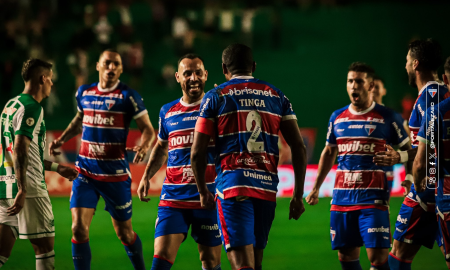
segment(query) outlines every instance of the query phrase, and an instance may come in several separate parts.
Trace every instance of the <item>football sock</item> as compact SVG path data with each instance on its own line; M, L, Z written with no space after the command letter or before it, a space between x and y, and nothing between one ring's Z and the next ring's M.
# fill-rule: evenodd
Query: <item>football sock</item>
M412 261L410 261L402 260L391 253L389 253L388 262L391 270L411 270L411 265Z
M255 267L255 270L262 270L262 265L258 267Z
M379 265L371 264L371 266L370 270L390 270L389 263L388 261L389 257L385 262Z
M55 269L54 264L55 266L55 254L54 250L50 251L50 252L34 256L36 257L36 270L53 270Z
M89 238L87 241L83 242L78 242L73 239L72 240L72 254L74 266L76 270L89 270L90 268L91 256L91 252L89 244Z
M221 270L221 264L218 265L211 269L205 268L202 266L202 270Z
M251 270L255 270L253 268L246 266L240 268L237 270L245 270L243 269Z
M143 255L142 247L142 243L138 235L134 232L134 239L132 243L128 244L122 243L124 246L128 256L130 259L135 270L145 270L145 265Z
M0 268L2 268L2 267L6 262L8 259L7 257L1 256L0 257Z
M340 261L342 269L343 270L362 270L359 259L352 261Z
M173 262L170 261L160 256L156 255L154 255L152 266L151 270L168 270L172 268Z

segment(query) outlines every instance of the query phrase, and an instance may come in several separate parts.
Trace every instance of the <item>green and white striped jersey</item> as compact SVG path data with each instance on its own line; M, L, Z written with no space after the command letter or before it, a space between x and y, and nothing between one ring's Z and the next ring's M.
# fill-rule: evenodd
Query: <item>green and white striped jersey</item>
M46 129L44 119L44 114L42 106L29 94L20 94L20 95L8 101L5 107L1 113L0 124L0 199L15 198L18 191L17 182L14 170L13 157L15 135L23 135L29 137L31 141L28 154L27 181L27 198L34 197L43 197L48 195L45 181L44 158L44 152L46 140Z

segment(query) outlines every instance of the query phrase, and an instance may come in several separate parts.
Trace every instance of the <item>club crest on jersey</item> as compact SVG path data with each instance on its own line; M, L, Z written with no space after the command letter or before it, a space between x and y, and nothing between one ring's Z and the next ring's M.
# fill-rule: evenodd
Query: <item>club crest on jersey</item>
M368 135L371 135L376 128L376 125L365 125L365 130L367 131Z
M114 105L115 103L115 100L109 99L110 100L106 100L105 103L109 111Z
M437 89L429 89L428 91L432 98L434 98L435 94L437 93Z

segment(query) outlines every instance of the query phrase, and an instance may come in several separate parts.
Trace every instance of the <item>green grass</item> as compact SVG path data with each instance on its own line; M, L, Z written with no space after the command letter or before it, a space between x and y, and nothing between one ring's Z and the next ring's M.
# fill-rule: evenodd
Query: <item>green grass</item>
M331 250L329 231L329 198L323 198L317 206L306 206L306 211L298 221L288 220L288 212L289 198L278 199L276 217L270 234L269 243L265 251L263 265L264 269L275 269L279 270L288 269L340 269L340 264L337 258L337 252ZM90 233L90 242L92 253L92 269L132 269L131 265L122 245L114 233L109 214L103 210L105 203L101 200L93 220ZM55 241L56 261L56 269L73 269L71 254L71 217L68 198L52 198L53 209L55 217L56 235ZM142 239L146 265L150 270L153 253L153 239L158 199L154 198L149 204L139 202L138 198L133 198L133 227ZM2 269L35 269L34 253L28 240L18 240L8 262ZM181 246L173 270L197 270L201 269L196 243L189 237ZM414 260L413 269L447 269L441 252L435 244L433 251L423 248ZM403 198L392 198L391 205L391 226L393 227ZM361 265L368 270L370 266L364 249L361 251ZM231 269L223 251L222 256L222 269Z

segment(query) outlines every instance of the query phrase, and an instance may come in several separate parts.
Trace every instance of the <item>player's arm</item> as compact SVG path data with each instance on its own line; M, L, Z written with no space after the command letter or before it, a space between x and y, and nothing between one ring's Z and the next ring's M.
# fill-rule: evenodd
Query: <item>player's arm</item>
M338 148L334 145L326 145L322 153L319 161L318 170L318 174L313 188L309 195L307 196L306 200L308 204L313 205L317 204L319 200L319 191L321 186L326 178L327 175L333 166L335 162L336 156L337 158Z
M200 195L201 205L204 208L213 210L215 207L214 201L212 193L208 189L206 183L205 176L207 165L207 156L208 146L211 136L207 134L199 132L196 126L193 143L191 150L191 164L193 172L195 177L198 190ZM199 120L203 119L205 121L213 121L203 118L199 118Z
M144 160L145 157L155 137L154 130L150 121L150 119L147 113L145 113L140 117L135 120L139 129L141 133L141 145L139 146L135 146L132 148L126 148L126 150L136 152L136 155L133 161L134 163L138 163Z
M166 141L158 140L153 148L147 165L143 176L140 182L137 192L140 200L146 202L150 201L150 198L146 198L148 195L148 191L150 187L150 180L158 171L161 167L166 161L168 156L168 142Z
M401 163L413 162L415 158L417 152L417 148L411 148L411 144L409 141L409 149L403 150L401 147L399 151L397 151L389 145L384 146L388 149L385 151L376 152L373 160L376 165L381 166L392 166L396 164Z
M8 216L12 216L17 214L21 211L24 206L26 196L27 192L27 177L26 173L28 165L28 153L31 140L29 137L21 134L15 136L13 156L14 170L17 182L18 192L15 198L13 205L7 209Z
M405 196L410 192L413 179L412 174L413 165L414 159L410 159L408 153L408 159L409 160L404 163L406 176L404 181L401 182L401 186L403 186L405 190L404 191L403 195ZM411 147L411 143L409 140L407 143L399 148L400 151L407 152L414 150L414 156L416 155L417 149L412 149Z
M44 160L44 169L47 171L54 171L61 175L62 177L66 178L70 181L73 181L78 175L78 171L68 166L66 166L53 162L46 160Z
M426 157L427 147L429 153L434 153L434 150L430 148L430 145L424 142L420 141L419 140L419 144L417 148L417 153L415 157L412 172L414 180L415 188L417 192L421 192L425 191L426 185L426 176L427 178L426 171L427 161Z
M83 112L78 111L76 115L60 137L52 141L49 146L49 154L55 156L59 155L62 153L55 150L59 148L60 147L66 142L77 135L82 133L82 124L83 116L84 116Z
M292 119L293 120L288 120L282 121L280 126L280 130L291 150L292 158L292 163L294 171L295 180L295 184L293 193L293 197L290 203L290 208L289 219L293 218L296 220L302 215L305 210L303 203L304 184L306 171L307 159L306 152L306 148L304 143L299 129L296 120Z

